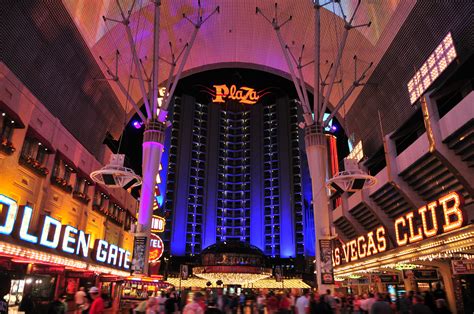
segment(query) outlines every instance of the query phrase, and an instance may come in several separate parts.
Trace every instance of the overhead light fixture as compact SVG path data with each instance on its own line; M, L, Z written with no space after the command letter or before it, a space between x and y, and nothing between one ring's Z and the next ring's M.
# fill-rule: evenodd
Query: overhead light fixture
M131 169L123 166L125 155L121 154L113 154L110 159L110 163L102 168L91 173L90 178L95 182L106 186L112 188L119 188L121 187L126 189L137 186L141 185L142 181L141 177L135 174L135 172Z
M326 182L327 187L339 194L346 192L354 192L371 187L377 183L377 179L373 176L367 174L359 168L358 161L357 159L351 159L345 158L344 160L345 170L337 174L332 178Z

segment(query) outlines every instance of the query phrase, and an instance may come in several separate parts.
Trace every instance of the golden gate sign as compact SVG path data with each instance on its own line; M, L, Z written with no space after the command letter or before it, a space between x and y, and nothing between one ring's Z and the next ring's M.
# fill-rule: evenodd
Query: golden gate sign
M237 100L243 104L254 104L258 101L260 97L255 89L248 87L241 87L237 89L236 85L231 85L230 88L224 84L222 85L212 85L215 89L215 96L212 100L213 103L225 103L225 99Z
M446 195L441 197L436 201L427 204L417 210L413 210L398 217L393 224L393 228L395 229L396 245L398 247L417 242L447 232L461 228L464 224L466 220L463 212L461 208L462 204L462 197L456 192L451 192ZM334 266L338 266L342 264L344 259L345 263L352 262L361 259L383 252L387 250L387 245L386 230L384 226L380 226L375 230L345 243L342 243L342 247L337 247L333 249L332 257ZM421 224L416 222L421 221Z

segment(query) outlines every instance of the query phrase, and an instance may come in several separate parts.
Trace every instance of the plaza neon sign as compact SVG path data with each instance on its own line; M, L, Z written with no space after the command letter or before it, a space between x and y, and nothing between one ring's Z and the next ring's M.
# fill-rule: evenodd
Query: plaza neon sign
M393 225L396 241L395 246L400 247L413 243L461 228L464 224L466 220L463 212L461 208L462 204L462 197L456 192L451 192L446 195L441 197L437 200L419 208L419 209L410 211L398 217L395 221ZM334 266L339 266L344 262L346 263L358 260L386 251L388 242L386 236L387 233L385 227L381 226L377 229L350 241L343 243L341 247L334 248L332 256Z
M90 257L97 262L106 264L111 266L128 270L130 266L131 253L124 249L101 239L96 239L92 253L90 249L90 244L91 236L83 231L69 225L62 225L60 221L48 215L43 216L40 222L37 235L30 230L31 221L33 214L33 208L29 206L19 206L16 201L0 194L0 235L10 236L29 243L75 255L81 257L86 258Z
M227 99L233 100L237 100L243 104L255 104L263 95L258 92L254 89L249 87L244 86L237 89L236 85L231 85L230 88L224 84L222 85L212 85L215 89L215 94L212 100L213 103L225 103Z

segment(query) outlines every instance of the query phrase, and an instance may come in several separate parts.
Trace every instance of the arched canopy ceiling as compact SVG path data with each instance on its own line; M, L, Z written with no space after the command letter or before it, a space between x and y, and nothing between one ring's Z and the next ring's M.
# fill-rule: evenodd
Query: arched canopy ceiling
M252 67L288 74L288 68L275 33L270 24L254 11L258 5L267 16L274 16L274 2L261 0L235 1L202 0L203 16L210 13L220 5L220 13L211 17L201 28L184 69L185 74L216 67L219 64L232 65L247 64ZM353 55L357 55L361 62L377 64L380 60L413 7L416 0L385 0L375 1L363 0L353 24L372 22L371 28L358 28L350 31L337 80L342 78L343 82L334 87L330 102L335 104L354 79ZM119 77L127 87L131 66L131 55L123 24L104 22L102 16L120 20L120 13L115 0L76 1L62 0L96 59L102 56L107 63L113 67L116 49L120 50ZM306 47L303 56L303 63L313 60L314 48L314 10L311 0L278 0L279 19L284 20L292 14L293 19L282 28L282 36L295 55L299 55L302 44ZM196 0L162 0L161 11L160 56L167 60L171 60L168 42L172 43L175 51L179 52L190 39L194 27L182 17L183 12L192 19L197 15L198 5ZM130 24L140 58L145 61L146 73L151 74L152 62L154 4L148 0L136 0ZM338 46L344 27L344 23L338 4L330 3L321 12L321 70L323 77L327 73L330 63L334 61ZM358 0L341 0L345 16L351 16ZM314 81L313 64L304 67L305 83L312 88ZM142 99L138 83L133 79L130 84L130 94L138 102ZM164 62L159 62L160 81L164 81L168 76L170 66ZM347 111L361 89L357 89L347 101L342 114ZM124 107L126 99L119 91L115 83L110 83ZM133 0L119 0L125 10L131 7ZM364 63L360 63L359 72L364 67ZM126 109L133 110L129 104Z

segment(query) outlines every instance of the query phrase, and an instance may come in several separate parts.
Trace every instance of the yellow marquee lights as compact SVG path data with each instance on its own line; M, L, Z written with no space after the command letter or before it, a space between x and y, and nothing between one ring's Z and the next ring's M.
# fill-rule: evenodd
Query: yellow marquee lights
M45 263L77 269L87 270L99 273L104 273L119 276L128 276L130 272L122 271L117 269L106 267L89 264L85 262L60 256L31 249L3 242L0 242L0 252L6 255L23 260L26 262L37 263Z
M341 265L335 268L335 275L340 276L347 276L354 273L365 273L377 271L383 268L390 268L395 269L395 265L406 264L413 264L419 261L429 261L446 258L472 258L473 254L464 253L474 249L474 225L470 225L458 230L452 231L456 233L452 235L446 234L441 234L439 240L427 239L427 241L437 244L433 246L420 245L420 242L409 245L409 247L402 247L386 252L382 255L376 256L344 265Z
M35 250L3 242L0 242L0 252L13 257L17 257L23 259L34 262L39 262L55 264L80 269L87 269L87 263L85 262L63 257L49 253L45 253Z

